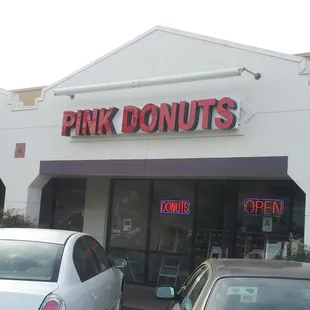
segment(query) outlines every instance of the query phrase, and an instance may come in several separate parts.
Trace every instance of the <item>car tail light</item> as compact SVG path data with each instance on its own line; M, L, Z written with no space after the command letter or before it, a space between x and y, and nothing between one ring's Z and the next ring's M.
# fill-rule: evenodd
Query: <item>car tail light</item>
M39 310L64 310L66 309L65 304L63 300L60 296L53 294L51 294L47 296L43 302Z

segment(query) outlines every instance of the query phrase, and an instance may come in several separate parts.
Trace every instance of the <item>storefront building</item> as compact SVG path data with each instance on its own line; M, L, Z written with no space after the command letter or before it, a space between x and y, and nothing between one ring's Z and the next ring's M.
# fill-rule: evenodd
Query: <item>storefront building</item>
M44 227L83 231L93 234L106 248L110 254L124 257L128 262L126 277L129 282L152 284L170 282L179 284L198 263L209 257L228 257L274 259L278 255L284 255L290 235L304 237L304 242L310 244L310 184L308 171L310 123L310 95L309 62L304 57L282 54L241 45L162 27L156 27L125 45L58 82L42 89L41 96L26 106L16 93L0 90L1 127L0 134L1 147L0 178L3 183L1 193L4 209L19 209Z

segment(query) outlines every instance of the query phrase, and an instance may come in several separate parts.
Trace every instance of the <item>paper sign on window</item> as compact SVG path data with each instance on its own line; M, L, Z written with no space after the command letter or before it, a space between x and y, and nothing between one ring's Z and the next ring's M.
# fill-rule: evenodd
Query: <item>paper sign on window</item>
M272 232L272 217L263 217L262 226L262 232Z

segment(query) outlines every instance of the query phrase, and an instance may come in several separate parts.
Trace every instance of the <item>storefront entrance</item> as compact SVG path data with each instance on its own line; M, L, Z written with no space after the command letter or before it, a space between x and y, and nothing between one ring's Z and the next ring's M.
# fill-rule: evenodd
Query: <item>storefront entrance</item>
M303 235L304 219L304 203L305 195L293 181L279 181L175 180L113 180L111 186L111 203L108 224L107 248L112 256L120 256L128 261L128 266L125 271L126 280L130 282L153 285L168 283L179 286L192 270L201 262L207 258L214 257L275 259L279 255L285 254L286 246L290 233ZM266 217L244 209L245 199L249 199L260 202L266 200L281 201L281 216ZM171 202L180 204L171 208Z

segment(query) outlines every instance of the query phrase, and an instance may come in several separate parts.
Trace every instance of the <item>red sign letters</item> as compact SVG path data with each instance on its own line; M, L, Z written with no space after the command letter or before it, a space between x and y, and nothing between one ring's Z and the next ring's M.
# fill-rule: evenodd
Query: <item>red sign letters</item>
M162 200L160 203L160 213L163 214L190 214L190 201L184 200Z
M216 127L221 130L231 130L236 126L237 120L235 112L238 108L237 103L231 98L226 97L219 100L213 99L194 100L189 103L185 101L175 102L171 104L163 103L159 106L150 103L145 105L142 109L134 106L124 106L120 131L125 134L141 131L147 133L161 132L192 131L196 129L201 117L201 126L203 130L211 130L213 121ZM80 110L76 112L72 111L66 111L63 113L62 132L62 136L70 136L73 127L75 130L75 135L79 136L94 135L106 135L117 134L113 121L120 109L114 107L106 109ZM213 112L215 109L219 117L214 117Z
M244 201L244 205L243 210L245 215L257 215L268 216L281 217L283 216L284 208L284 201L279 199L261 199L249 198L245 198Z

